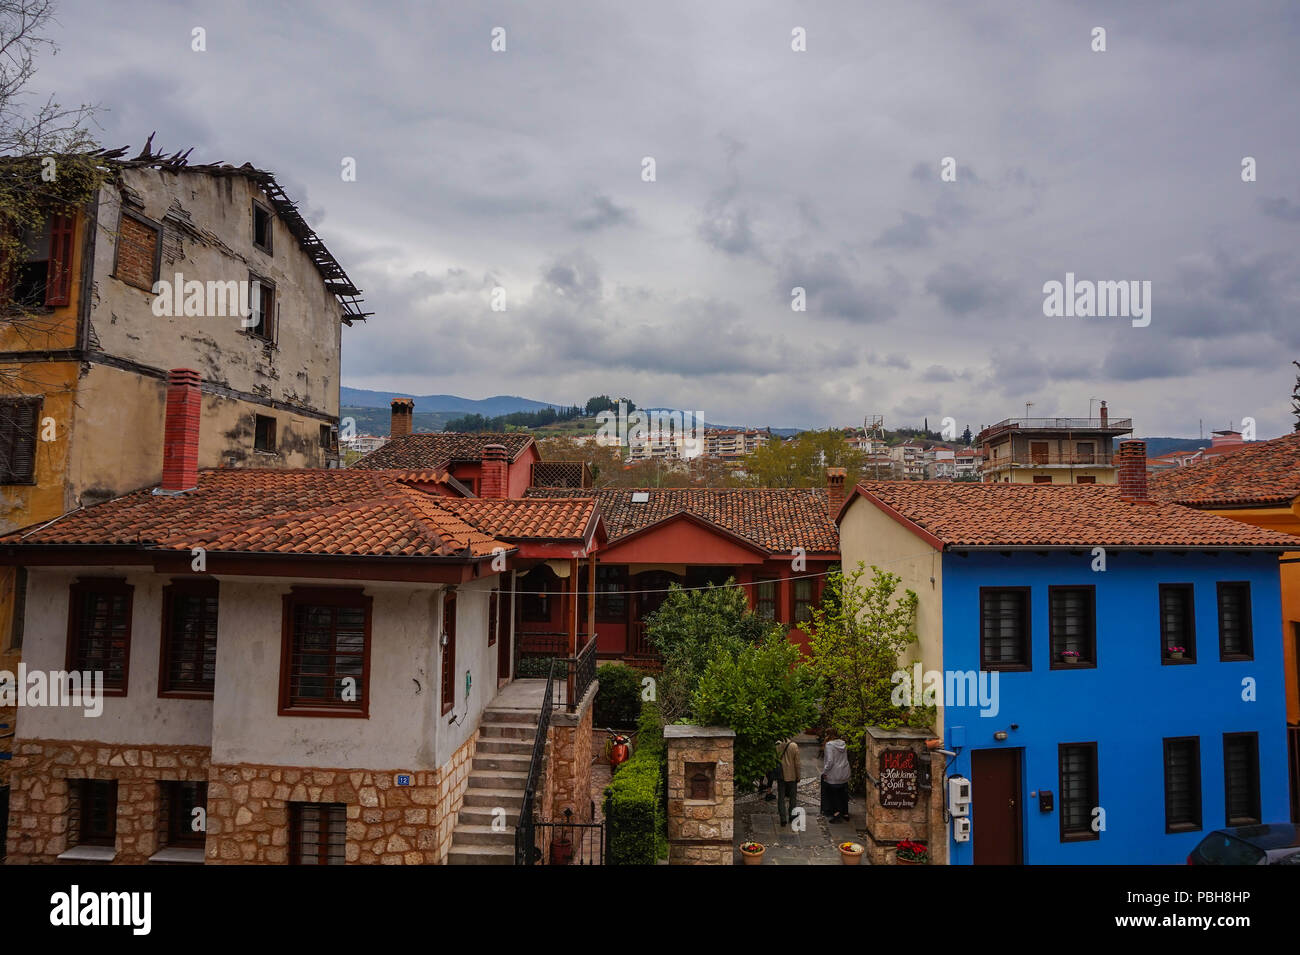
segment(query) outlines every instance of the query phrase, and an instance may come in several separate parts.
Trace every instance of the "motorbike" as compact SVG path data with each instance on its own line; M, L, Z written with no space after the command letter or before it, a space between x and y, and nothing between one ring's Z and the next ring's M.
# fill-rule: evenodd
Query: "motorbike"
M606 750L611 772L615 770L630 757L630 746L631 740L629 736L607 729L610 735Z

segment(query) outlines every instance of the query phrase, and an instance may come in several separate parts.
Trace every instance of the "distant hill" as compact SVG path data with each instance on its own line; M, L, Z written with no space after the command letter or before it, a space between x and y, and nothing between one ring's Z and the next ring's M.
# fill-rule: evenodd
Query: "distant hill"
M1210 439L1201 439L1166 437L1146 437L1138 439L1146 442L1146 452L1148 457L1154 457L1176 451L1190 451L1210 446ZM1116 438L1116 448L1121 440L1130 440L1126 438Z
M415 412L449 413L447 418L476 413L489 417L523 411L535 411L549 407L559 408L561 405L515 396L496 396L483 399L470 399L452 395L436 395L416 396L406 392L373 391L342 386L340 390L340 402L342 406L390 410L392 399L407 397L415 399Z
M340 419L352 418L355 423L355 434L362 435L387 436L390 431L390 409L343 405L340 410ZM434 432L441 432L446 422L459 415L453 412L417 412L413 415L412 428L415 433Z

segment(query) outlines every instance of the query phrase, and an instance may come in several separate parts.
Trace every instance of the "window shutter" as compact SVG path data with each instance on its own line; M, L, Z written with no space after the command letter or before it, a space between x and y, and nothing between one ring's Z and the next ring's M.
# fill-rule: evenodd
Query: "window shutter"
M46 295L45 302L46 306L66 306L70 300L71 272L73 241L75 218L69 215L54 214L50 220L50 256L47 268Z
M40 397L4 400L0 402L0 483L13 484L33 483L34 479L36 435L41 401Z

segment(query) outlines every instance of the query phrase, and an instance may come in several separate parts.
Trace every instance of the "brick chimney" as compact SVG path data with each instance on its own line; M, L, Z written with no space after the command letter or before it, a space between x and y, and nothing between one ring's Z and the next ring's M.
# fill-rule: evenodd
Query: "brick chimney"
M1120 441L1117 454L1118 472L1118 483L1122 500L1133 502L1144 502L1149 500L1147 491L1146 446L1144 441L1138 440Z
M161 490L173 492L188 490L197 486L201 404L200 377L197 371L189 369L174 369L169 372L166 398L162 478Z
M1101 429L1106 429L1108 426L1108 409L1105 401L1101 401L1099 412L1100 418L1100 425Z
M831 467L826 469L828 506L829 515L834 518L844 501L844 487L847 471L842 467Z
M414 405L413 399L405 398L398 398L391 401L390 436L392 438L412 434L412 420Z
M481 473L479 485L479 497L483 499L504 499L508 497L508 465L506 448L500 444L489 444L484 446L481 464Z

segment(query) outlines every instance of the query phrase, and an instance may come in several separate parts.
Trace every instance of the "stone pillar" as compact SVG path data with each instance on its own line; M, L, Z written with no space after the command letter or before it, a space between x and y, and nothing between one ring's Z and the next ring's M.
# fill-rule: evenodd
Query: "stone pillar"
M871 865L896 864L896 844L906 839L927 846L931 864L946 864L948 855L947 827L943 820L944 757L932 753L924 743L935 735L928 730L905 728L886 729L868 726L866 733L866 851Z
M663 729L668 752L668 806L667 821L669 848L669 864L674 865L733 865L734 809L734 731L728 728L670 724Z
M548 778L546 787L550 795L550 804L539 818L546 820L561 820L565 808L572 808L574 821L591 821L592 796L591 791L592 733L595 697L600 683L594 679L575 712L569 713L564 710L556 710L551 717L549 752L546 762Z

